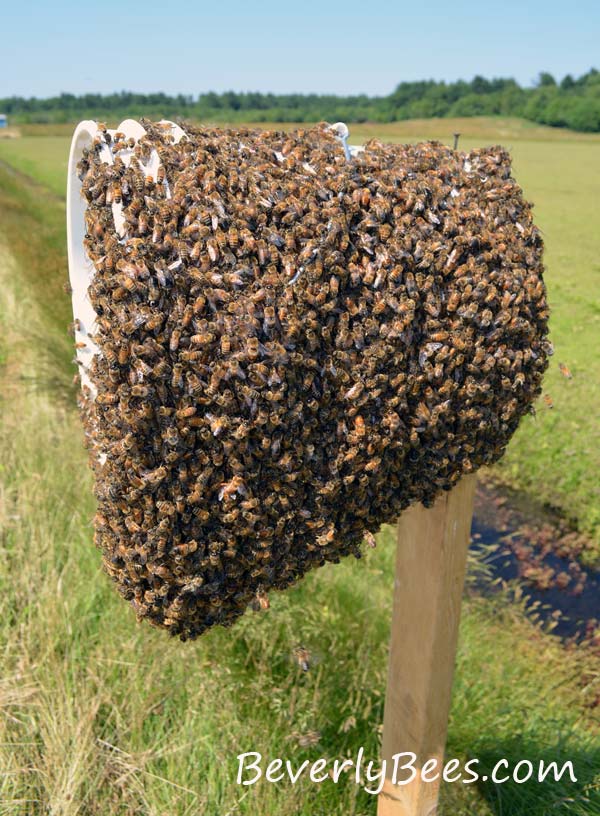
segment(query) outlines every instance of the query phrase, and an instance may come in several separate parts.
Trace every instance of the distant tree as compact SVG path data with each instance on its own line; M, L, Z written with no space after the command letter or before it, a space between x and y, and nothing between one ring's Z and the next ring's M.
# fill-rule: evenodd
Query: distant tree
M548 72L540 72L538 76L537 83L537 87L545 87L556 86L556 81L552 74Z
M488 95L477 93L472 93L456 101L450 110L450 115L464 117L490 115L498 114L500 112L499 107L499 98L495 95Z
M196 96L180 94L173 96L160 92L141 94L125 90L106 95L94 94L74 95L66 92L47 99L11 97L0 100L0 109L17 122L72 122L86 117L113 121L126 115L151 118L183 116L208 121L299 121L304 122L345 120L350 123L367 121L388 122L417 117L500 115L521 116L536 122L588 131L600 131L600 72L593 68L576 79L568 73L558 85L551 73L541 72L533 87L523 88L512 78L486 78L478 74L470 81L447 82L430 80L401 82L390 95L384 97L284 94L228 91L224 93L206 92Z
M241 106L241 103L239 95L233 91L228 91L222 94L223 103L223 107L228 108L234 110L239 110Z
M575 87L575 82L571 74L565 75L560 84L561 90L566 90L566 91L570 90Z
M567 122L568 126L578 131L596 132L600 132L600 100L586 101L581 99L576 102L571 111Z
M484 94L490 91L491 87L490 81L479 75L476 75L473 79L471 83L471 91L476 94Z
M600 79L600 73L597 69L593 68L584 74L575 81L576 85L581 86L589 86L597 83Z

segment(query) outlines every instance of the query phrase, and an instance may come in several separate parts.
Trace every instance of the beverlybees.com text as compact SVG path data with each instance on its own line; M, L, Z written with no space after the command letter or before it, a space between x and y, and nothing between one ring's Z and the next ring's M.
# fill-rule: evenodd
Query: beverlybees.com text
M351 775L355 784L359 785L369 794L378 795L382 791L386 778L395 785L403 786L411 783L419 776L424 783L456 783L469 784L491 781L496 784L555 781L569 780L573 783L577 782L572 761L564 761L560 767L556 761L547 762L543 760L531 761L524 758L511 766L508 760L500 759L490 771L480 772L480 762L475 757L463 763L458 759L450 759L442 763L436 758L431 758L420 764L415 752L394 753L391 764L384 760L366 760L361 746L355 758L306 760L297 764L282 758L265 758L260 752L250 751L237 755L238 765L236 781L238 785L251 786L262 780L272 784L296 784L299 780L307 778L316 785L331 781L335 784Z

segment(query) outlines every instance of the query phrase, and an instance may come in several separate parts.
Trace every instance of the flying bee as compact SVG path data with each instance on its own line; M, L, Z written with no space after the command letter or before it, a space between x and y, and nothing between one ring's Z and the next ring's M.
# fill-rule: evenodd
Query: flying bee
M560 372L564 377L568 379L572 379L574 377L573 376L570 370L567 365L563 363L559 363L559 368Z
M294 739L297 743L299 747L304 748L312 747L318 744L321 739L321 733L317 730L310 730L303 734L301 734L294 732L290 735L290 739Z
M308 672L313 665L313 657L308 648L301 644L294 647L292 654L293 659L297 666L304 672Z

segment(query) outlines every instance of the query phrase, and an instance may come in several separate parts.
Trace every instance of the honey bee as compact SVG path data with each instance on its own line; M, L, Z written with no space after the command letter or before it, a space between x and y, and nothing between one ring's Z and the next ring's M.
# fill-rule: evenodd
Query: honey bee
M460 304L460 294L457 292L453 292L450 296L446 305L447 312L455 312L458 308Z
M101 393L96 396L96 402L101 405L114 405L119 402L119 396L114 393Z
M366 531L364 535L364 540L366 544L369 548L374 549L377 544L376 539L372 532Z
M296 740L298 745L303 748L315 746L320 742L321 738L321 733L317 730L311 730L303 734L295 734L293 735Z
M256 593L254 601L254 607L256 611L262 610L266 610L270 608L270 604L269 599L265 591L259 588Z
M171 549L175 557L184 558L195 553L198 549L198 542L193 539L186 542L175 546Z
M362 382L356 382L344 395L344 399L349 400L353 400L357 398L364 391L364 387Z
M234 250L234 251L238 249L240 244L240 236L237 228L232 226L229 230L227 234L227 242L230 248Z
M210 345L215 339L215 335L209 332L192 335L189 341L195 345Z
M188 406L183 408L179 409L175 412L175 416L179 419L185 419L194 416L197 410L196 406Z
M364 437L366 432L366 428L364 420L360 415L357 415L354 420L354 428L355 434L359 437Z
M245 348L248 359L253 361L258 359L259 351L259 341L257 337L249 337L247 339Z
M303 645L298 645L293 648L292 654L295 664L304 672L308 672L313 664L313 659L309 650Z
M164 466L160 466L154 470L146 472L145 478L148 483L152 485L156 485L162 482L167 476L167 471Z
M210 238L206 243L206 248L211 262L215 263L219 260L220 254L220 250L218 242L214 238Z
M574 377L573 376L570 370L567 365L563 363L559 363L559 368L560 372L564 377L568 379L572 379Z
M240 476L236 475L228 482L223 482L218 492L218 500L221 501L229 498L236 494L236 493L242 496L247 496L247 490L244 481Z

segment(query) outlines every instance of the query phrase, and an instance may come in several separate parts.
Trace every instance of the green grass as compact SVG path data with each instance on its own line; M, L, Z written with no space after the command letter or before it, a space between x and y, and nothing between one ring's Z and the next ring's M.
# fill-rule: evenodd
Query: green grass
M132 611L121 601L100 568L100 557L92 544L93 503L80 426L68 394L70 347L64 328L69 319L69 303L60 286L66 275L62 202L0 168L0 643L0 814L52 814L63 816L221 816L228 815L326 816L375 814L376 802L348 779L339 784L258 785L248 790L235 785L236 754L251 750L294 760L354 755L362 745L368 758L377 758L385 686L394 550L391 529L381 532L378 548L363 559L324 568L284 594L275 593L269 613L250 614L231 630L211 631L194 644L181 644L135 621ZM491 600L468 594L464 604L447 757L479 758L483 774L499 760L572 760L579 783L445 785L440 816L596 816L600 811L600 721L591 705L600 693L600 672L585 654L567 650L526 619L522 607L501 594ZM289 657L300 641L320 657L308 673L301 672ZM310 731L320 731L320 744L302 749L298 737ZM584 377L556 385L588 388Z
M25 136L20 138L0 141L0 159L39 182L45 185L57 195L64 198L66 194L67 165L69 152L70 138L63 136L49 136L42 139L38 137Z
M66 329L72 320L70 301L62 286L68 279L66 252L65 209L63 202L41 186L28 184L10 169L0 165L0 237L4 236L19 264L19 278L33 301L39 317L35 327L30 327L30 340L38 356L38 375L52 379L57 389L64 392L73 373L70 363L74 350Z
M600 358L598 351L600 336L600 211L598 207L600 184L600 144L573 143L565 145L525 144L514 149L516 173L528 197L536 203L537 220L544 234L546 249L547 279L551 312L551 335L555 348L555 355L545 381L545 389L555 404L551 410L540 402L536 419L530 418L522 424L499 471L514 484L559 507L593 535L600 546L600 424L598 420L598 406L600 402ZM568 381L558 372L561 361L570 368L574 379Z

